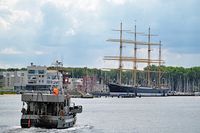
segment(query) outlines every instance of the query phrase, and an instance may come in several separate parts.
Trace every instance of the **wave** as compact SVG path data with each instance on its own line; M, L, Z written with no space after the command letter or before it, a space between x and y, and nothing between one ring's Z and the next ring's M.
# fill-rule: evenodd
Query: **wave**
M29 133L29 132L34 133L67 133L65 132L69 133L88 132L93 129L93 126L87 125L76 125L73 127L66 129L50 129L38 128L34 127L28 128L21 128L21 126L12 126L12 127L1 125L3 126L0 126L1 131L4 133Z

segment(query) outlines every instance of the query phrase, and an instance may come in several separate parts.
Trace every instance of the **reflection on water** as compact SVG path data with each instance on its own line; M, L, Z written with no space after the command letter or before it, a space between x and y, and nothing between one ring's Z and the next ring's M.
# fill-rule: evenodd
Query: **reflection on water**
M73 133L119 133L117 132L124 133L147 133L167 133L171 132L182 133L186 133L190 132L195 133L199 133L200 129L199 123L200 121L199 113L200 111L200 97L165 97L123 98L105 98L83 99L72 99L72 101L79 105L83 105L83 112L77 115L77 122L75 126L71 128L67 129L45 129L39 128L21 129L19 121L20 121L22 104L20 95L4 95L0 97L0 132L5 132L16 133L20 132L24 133L28 132L51 133L58 133L62 132Z

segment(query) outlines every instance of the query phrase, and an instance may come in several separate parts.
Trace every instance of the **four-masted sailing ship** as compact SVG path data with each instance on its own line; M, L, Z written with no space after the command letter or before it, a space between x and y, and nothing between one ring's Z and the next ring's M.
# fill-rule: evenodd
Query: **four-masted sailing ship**
M136 24L135 27L134 32L132 32L128 30L123 30L122 27L122 23L120 23L120 28L119 30L115 30L113 31L117 31L121 34L119 39L109 39L106 41L113 42L118 42L120 46L119 49L119 56L106 56L105 55L104 60L112 60L119 61L118 75L117 82L113 83L108 83L109 91L110 91L110 95L114 96L166 96L169 90L169 88L163 88L161 85L161 71L160 67L164 62L165 61L161 59L161 40L159 43L155 43L151 42L151 38L152 36L156 36L158 35L151 34L151 31L149 26L148 33L148 34L141 33L136 31ZM122 71L128 69L123 68L123 62L133 62L132 75L132 83L133 84L129 85L122 84ZM147 77L146 84L142 85L137 82L137 74L139 70L137 68L137 64L140 63L146 63L147 65L147 69L146 73ZM154 72L150 70L151 64L158 64L158 69L157 74L158 72L158 78L157 85L152 86L151 73ZM129 44L134 46L134 56L132 57L123 56L123 48L125 44ZM147 47L148 57L146 58L138 58L137 55L137 50L140 45ZM151 59L151 46L157 46L159 50L159 58L157 59ZM127 32L133 34L134 34L134 40L131 40L123 39L122 35L123 32ZM140 34L148 37L148 42L137 41L137 35Z

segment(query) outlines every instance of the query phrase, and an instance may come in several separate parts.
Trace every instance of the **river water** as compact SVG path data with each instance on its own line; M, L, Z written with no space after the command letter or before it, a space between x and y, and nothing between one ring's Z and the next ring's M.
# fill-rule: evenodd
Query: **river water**
M200 133L200 97L153 97L131 98L105 98L83 99L72 99L72 102L74 102L78 105L83 105L83 112L77 115L77 122L75 126L71 128L67 129L43 129L39 128L21 129L20 124L21 110L22 104L20 95L2 95L0 98L0 132L10 133L15 132L13 133L23 132L21 133L32 132L38 132L43 133L48 132L55 133L53 132L61 133L59 132L68 133Z

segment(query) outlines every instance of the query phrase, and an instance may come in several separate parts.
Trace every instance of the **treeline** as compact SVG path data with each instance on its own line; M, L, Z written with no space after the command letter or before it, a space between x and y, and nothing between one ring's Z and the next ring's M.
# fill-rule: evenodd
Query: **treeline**
M10 68L6 69L0 68L0 72L7 71L24 71L28 69L25 68Z
M161 72L161 76L160 81L161 85L167 87L172 88L170 89L174 91L185 92L189 92L200 91L200 67L185 68L181 67L161 66L160 68ZM99 82L102 83L116 82L117 84L118 74L118 70L109 70L109 71L93 68L86 68L88 67L80 68L74 68L70 67L58 68L50 67L47 69L57 69L66 73L71 77L76 78L81 78L87 75L88 76L92 76L96 77ZM147 83L147 67L143 69L145 70L143 71L137 71L137 85L140 85L145 86ZM159 68L157 66L153 65L150 67L151 75L151 82L152 86L158 86L158 72ZM133 83L132 70L122 71L122 83L131 85ZM0 69L0 71L11 71L26 70L26 68L18 69L12 68L8 68L10 69Z
M161 86L170 88L171 90L181 92L191 92L200 91L200 67L185 68L181 67L162 66L160 67L161 75L160 82ZM118 70L113 69L108 71L103 70L99 69L94 69L88 68L84 67L86 68L63 68L64 71L68 72L70 76L76 78L80 78L86 76L92 76L97 77L97 78L101 84L102 81L103 83L116 82L117 84L118 74ZM145 86L147 83L147 67L143 69L145 70L143 71L137 71L137 85ZM158 73L159 69L157 66L153 65L150 67L151 75L151 82L152 86L157 87L158 87ZM131 85L133 83L132 70L122 71L122 83L125 84Z
M160 68L161 74L160 83L162 87L167 87L174 91L183 92L193 92L200 91L200 67L185 68L181 67L163 66L162 65L159 69L157 66L153 65L150 67L151 75L151 82L152 86L157 87L158 87L158 72ZM111 70L107 71L99 69L94 69L88 68L84 67L86 68L63 68L63 70L67 72L72 76L70 77L79 78L85 76L96 76L100 83L102 82L107 83L112 82L116 82L117 84L118 74L118 70ZM137 71L137 85L145 86L147 83L147 67L143 69L145 70L143 71ZM132 70L122 71L122 83L131 85L133 83Z
M181 67L162 66L161 66L161 68L160 68L162 72L161 81L162 84L168 85L172 90L180 92L193 92L200 91L200 67L185 68ZM158 71L158 67L155 66L151 66L151 70ZM154 76L151 78L157 78L155 74L155 73L150 76ZM146 67L145 69L147 69Z

